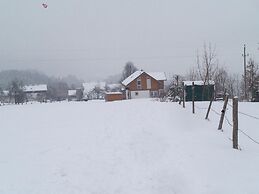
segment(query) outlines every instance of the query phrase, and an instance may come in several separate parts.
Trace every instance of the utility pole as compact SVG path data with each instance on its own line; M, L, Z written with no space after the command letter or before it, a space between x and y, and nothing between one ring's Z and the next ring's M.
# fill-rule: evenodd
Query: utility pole
M242 55L244 59L244 79L245 91L245 95L244 93L245 97L245 100L247 100L247 77L246 73L247 75L246 68L246 57L250 55L248 54L246 54L246 46L244 43L244 53Z

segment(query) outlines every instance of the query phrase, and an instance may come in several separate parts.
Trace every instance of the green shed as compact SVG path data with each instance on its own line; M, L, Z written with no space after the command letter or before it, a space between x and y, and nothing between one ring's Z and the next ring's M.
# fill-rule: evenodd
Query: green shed
M192 83L194 82L194 100L197 101L210 101L214 93L214 89L215 85L214 81L209 81L209 83L204 84L204 82L203 81L184 81L183 84L185 88L185 100L188 101L192 101Z

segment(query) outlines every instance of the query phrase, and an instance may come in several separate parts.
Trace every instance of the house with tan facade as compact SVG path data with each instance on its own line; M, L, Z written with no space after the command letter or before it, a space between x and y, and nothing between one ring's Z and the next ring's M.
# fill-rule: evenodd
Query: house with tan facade
M164 72L146 72L142 70L138 71L136 71L123 81L122 80L122 84L125 88L126 93L125 94L126 99L148 98L156 97L160 97L164 95L165 90L164 89L164 81L166 81L166 76Z

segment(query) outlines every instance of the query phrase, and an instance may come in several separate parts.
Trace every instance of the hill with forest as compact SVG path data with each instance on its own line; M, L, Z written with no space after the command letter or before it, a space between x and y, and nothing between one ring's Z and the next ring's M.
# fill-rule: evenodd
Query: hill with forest
M70 87L80 87L83 82L83 80L79 79L75 76L74 75L70 75L60 78L52 77L45 74L41 72L34 70L5 70L0 72L0 88L5 89L7 89L11 82L15 80L21 81L24 85L46 84L47 84L55 82L65 82Z

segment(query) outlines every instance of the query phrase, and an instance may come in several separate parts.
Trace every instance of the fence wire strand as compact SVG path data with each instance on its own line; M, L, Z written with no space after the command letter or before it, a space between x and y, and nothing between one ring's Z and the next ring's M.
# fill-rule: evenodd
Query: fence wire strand
M256 140L243 131L244 130L238 129L238 131L239 131L247 137L252 141L257 144L259 145L259 141Z
M243 130L239 128L238 127L238 131L239 131L248 138L255 143L259 145L259 141L256 140L249 135L245 132L243 131L245 130ZM233 127L233 125L230 121L226 115L225 114L225 119L230 126Z
M208 108L202 107L200 107L196 105L195 106L194 104L195 108L202 110L206 109Z
M244 113L240 111L238 111L238 113L246 116L254 119L259 120L259 117L254 116L246 113ZM228 104L232 109L233 107L229 102Z
M248 138L255 143L259 145L259 141L256 140L249 135L243 130L239 128L238 131L239 131ZM239 113L246 116L256 119L258 119L259 121L259 118L252 115L247 114L239 111L238 113ZM224 118L229 126L233 127L233 125L226 115L226 113L224 117ZM211 107L211 111L218 115L219 116L221 116L221 113L217 112L216 110ZM194 106L198 109L208 109L206 108L200 107L196 105ZM228 104L232 109L233 107L229 102ZM227 108L226 110L228 110ZM232 142L232 139L231 140Z
M210 109L216 114L220 116L221 116L221 114L217 112L217 111L212 108Z

